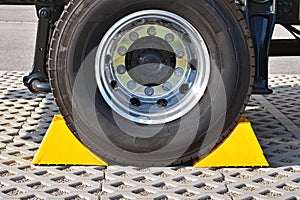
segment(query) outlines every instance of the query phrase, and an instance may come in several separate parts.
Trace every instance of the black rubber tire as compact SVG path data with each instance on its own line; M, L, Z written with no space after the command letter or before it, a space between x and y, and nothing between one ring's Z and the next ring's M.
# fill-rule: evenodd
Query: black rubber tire
M172 0L75 0L71 1L59 20L51 42L49 58L49 73L54 95L61 112L74 134L91 150L97 155L108 162L112 163L141 166L164 166L183 163L195 158L202 157L209 153L214 147L224 139L236 124L248 101L252 90L255 58L253 49L252 40L243 16L232 0L192 0L188 1ZM94 64L97 47L106 31L118 20L134 12L147 9L160 9L172 12L184 18L196 27L204 39L208 47L211 61L211 73L207 90L197 105L187 114L181 118L165 124L157 125L142 125L128 121L111 110L102 97L97 87ZM144 137L149 133L153 137Z

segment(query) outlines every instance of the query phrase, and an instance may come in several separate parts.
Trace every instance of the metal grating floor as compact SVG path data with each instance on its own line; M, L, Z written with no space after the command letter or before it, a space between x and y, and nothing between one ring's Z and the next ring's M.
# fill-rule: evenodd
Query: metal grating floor
M58 109L51 94L47 95L33 95L22 85L22 78L25 72L0 72L0 199L30 199L34 200L43 199L109 199L116 200L139 199L171 200L186 199L198 199L202 200L211 199L221 200L225 199L258 200L273 199L296 200L300 198L300 75L272 75L270 83L275 92L268 96L253 95L245 114L252 123L260 143L271 166L270 168L227 168L195 169L188 166L164 168L145 168L110 166L106 168L101 167L37 166L32 165L31 161L36 152L54 114L58 113Z

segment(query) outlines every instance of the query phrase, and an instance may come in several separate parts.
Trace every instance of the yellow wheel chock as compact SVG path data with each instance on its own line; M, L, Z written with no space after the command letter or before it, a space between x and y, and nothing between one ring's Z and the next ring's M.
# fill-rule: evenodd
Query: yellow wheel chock
M65 123L64 118L60 115L56 115L53 120L42 142L40 147L33 160L33 164L40 165L78 165L101 166L107 166L108 164L100 158L95 155L90 151L74 136ZM261 148L254 133L250 123L244 118L241 119L236 127L228 137L207 156L196 162L195 160L194 167L241 167L270 166L264 156Z
M253 130L250 122L246 118L242 117L237 125L234 129L225 140L204 158L194 163L194 167L198 168L205 167L265 167L269 166L269 165L264 155L260 145Z
M107 163L102 160L95 155L90 151L74 136L65 123L64 118L60 115L55 115L51 124L41 144L39 149L34 158L32 163L38 165L78 165L101 166L107 166Z

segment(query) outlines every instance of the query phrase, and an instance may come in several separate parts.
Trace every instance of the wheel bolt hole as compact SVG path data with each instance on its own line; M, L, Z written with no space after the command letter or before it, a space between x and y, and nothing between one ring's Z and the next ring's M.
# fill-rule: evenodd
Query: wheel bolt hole
M183 84L180 88L179 90L181 94L183 94L187 93L187 92L189 89L189 85L187 84Z
M182 36L182 40L186 43L187 43L191 44L192 42L189 36L185 34Z
M197 70L197 60L196 59L192 59L190 62L190 66L192 70Z
M112 61L112 57L110 55L106 55L105 58L105 62L106 64L110 64Z
M138 107L141 106L141 101L139 99L135 98L131 98L130 101L130 103L134 106Z
M111 80L111 85L114 90L117 90L118 88L118 82L114 80L112 82Z
M159 107L166 107L168 105L168 101L165 99L161 99L157 101L158 108Z

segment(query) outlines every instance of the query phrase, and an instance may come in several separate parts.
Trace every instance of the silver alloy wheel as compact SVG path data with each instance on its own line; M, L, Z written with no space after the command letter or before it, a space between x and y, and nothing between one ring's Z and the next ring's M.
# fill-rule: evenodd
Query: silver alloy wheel
M129 15L121 19L110 28L103 38L98 48L95 63L96 80L101 94L109 106L117 113L123 117L131 121L143 124L163 124L180 118L189 112L199 101L202 97L207 87L210 74L210 59L207 46L199 32L195 29L193 25L183 18L173 13L161 10L144 10Z

